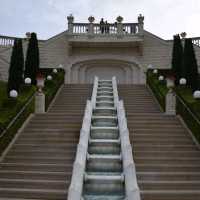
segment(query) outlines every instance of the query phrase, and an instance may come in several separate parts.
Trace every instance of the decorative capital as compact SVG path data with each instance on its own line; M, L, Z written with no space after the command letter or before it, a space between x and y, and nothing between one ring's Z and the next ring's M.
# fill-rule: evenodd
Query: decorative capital
M141 14L139 14L138 18L138 22L139 24L143 24L144 22L144 16Z
M74 18L72 14L71 14L67 17L68 23L72 24L74 22Z
M95 20L96 19L92 16L89 16L88 21L91 23L93 23Z
M122 16L118 16L116 19L118 23L122 23L123 19L123 17Z

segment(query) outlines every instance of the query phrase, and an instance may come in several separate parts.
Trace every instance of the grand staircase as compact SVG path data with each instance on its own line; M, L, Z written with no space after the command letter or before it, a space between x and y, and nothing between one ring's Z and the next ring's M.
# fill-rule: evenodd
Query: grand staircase
M168 116L161 112L158 105L146 86L136 85L118 85L119 97L124 100L126 112L125 116L122 101L118 101L118 94L115 82L108 80L99 80L97 84L96 93L94 93L94 87L90 85L65 85L46 114L37 114L31 119L17 139L0 165L0 200L23 200L27 199L38 200L66 200L68 195L68 200L140 200L139 189L142 200L200 200L200 152L193 142L187 130L176 116ZM126 122L127 118L132 147L131 149ZM88 104L92 110L88 120L87 111ZM88 137L86 132L87 122L89 126ZM95 105L92 104L93 96L95 96ZM86 101L92 96L92 100L87 102L85 109ZM80 149L86 149L86 153L81 152ZM134 161L136 168L136 176L135 174ZM88 140L83 144L84 139ZM76 162L77 158L81 159ZM82 163L86 164L81 167ZM79 196L81 198L73 198Z
M134 160L136 165L137 177L142 199L147 200L200 200L200 151L193 142L187 130L183 126L177 117L173 116L167 116L159 110L158 104L156 103L146 87L137 85L118 85L119 92L119 96L124 100L130 134L130 138L132 141Z
M91 95L92 85L74 85L76 84L64 86L49 111L45 114L38 114L33 117L18 138L11 149L6 156L2 163L0 163L0 199L4 200L11 199L24 199L67 200L67 192L71 177L72 169L76 151L76 147L79 140L79 135L86 101Z

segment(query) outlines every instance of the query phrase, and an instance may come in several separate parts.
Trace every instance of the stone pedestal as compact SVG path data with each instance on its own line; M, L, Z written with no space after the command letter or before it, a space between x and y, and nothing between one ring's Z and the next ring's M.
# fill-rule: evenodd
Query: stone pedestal
M171 89L170 89L166 96L165 111L166 114L169 115L176 115L176 97L175 92Z
M37 92L35 98L35 113L45 113L45 96L43 92Z

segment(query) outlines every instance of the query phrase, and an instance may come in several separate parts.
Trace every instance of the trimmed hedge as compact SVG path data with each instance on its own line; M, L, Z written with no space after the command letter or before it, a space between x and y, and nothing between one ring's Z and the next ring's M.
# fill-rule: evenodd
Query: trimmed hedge
M64 82L64 70L60 69L59 69L57 74L52 73L52 68L50 72L50 70L46 70L46 73L42 72L42 73L47 75L50 75L54 78L51 80L46 80L45 83L44 91L45 93L45 110L47 110L50 104L57 92L60 87Z
M7 87L7 83L3 82L0 81L0 155L10 143L20 127L21 127L30 114L34 112L35 100L34 96L36 89L34 86L22 86L19 94L20 94L16 100L8 98L7 96L7 92L6 87ZM54 97L56 93L64 81L64 70L60 69L57 74L53 74L51 69L43 69L41 70L44 75L52 75L53 79L54 80L50 81L46 80L45 83L44 91L46 96L45 100L46 102L46 110ZM10 123L18 114L23 108L26 103L29 103L26 107L16 120L5 132L4 131L7 128ZM2 135L3 131L4 134Z
M1 98L0 109L0 154L1 154L11 141L17 132L18 130L27 118L33 111L34 113L34 94L36 90L34 86L22 86L21 89L20 94L16 100L8 98L7 95L6 90L7 84L1 82L1 95L0 100ZM7 129L8 126L11 122L23 108L25 104L29 102L30 100L30 102L12 125L8 128Z
M158 80L159 73L157 74L153 74L152 71L148 71L147 74L147 83L151 89L159 103L163 111L165 111L165 98L167 91L168 93L168 88L166 87L166 83L167 82L163 81L162 82Z
M198 141L200 144L200 123L197 121L200 121L200 101L194 99L192 94L192 90L190 88L176 87L175 91L177 95L177 98L176 111L183 119ZM168 90L166 86L166 83L161 83L158 79L158 74L162 74L161 71L156 75L151 72L153 71L149 71L147 74L147 82L154 94L154 95L157 99L163 110L165 110L165 97Z

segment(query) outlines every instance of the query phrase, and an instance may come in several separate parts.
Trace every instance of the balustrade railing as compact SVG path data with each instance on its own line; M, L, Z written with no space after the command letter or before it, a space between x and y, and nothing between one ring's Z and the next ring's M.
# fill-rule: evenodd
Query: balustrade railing
M96 23L92 24L86 23L73 23L72 26L72 31L69 32L72 34L87 34L91 33L97 35L105 35L121 34L127 34L131 35L139 33L139 27L138 23L127 23L121 24L122 26L122 28L119 27L117 23L101 24ZM91 30L90 28L91 26Z
M72 175L71 182L68 192L68 200L81 200L81 198L83 187L83 182L86 165L86 161L88 148L88 144L90 135L90 131L92 116L92 112L94 107L96 103L97 90L98 84L98 79L99 78L95 77L92 95L91 101L88 100L87 103L85 110L82 126L80 133L80 137L78 147L77 146L76 158L73 167L73 171Z
M192 38L192 40L193 44L194 44L200 47L200 37L194 37L196 38Z
M125 177L125 181L126 199L129 200L140 200L140 191L137 182L136 172L134 160L133 159L132 148L129 137L129 131L127 125L127 120L126 118L124 105L122 100L119 101L116 78L114 77L113 76L112 83L113 85L114 101L115 106L117 109L118 122L120 137L121 143L121 147L123 166L123 172Z
M0 35L0 46L7 47L13 46L14 44L14 40L17 38L13 37L5 36Z

